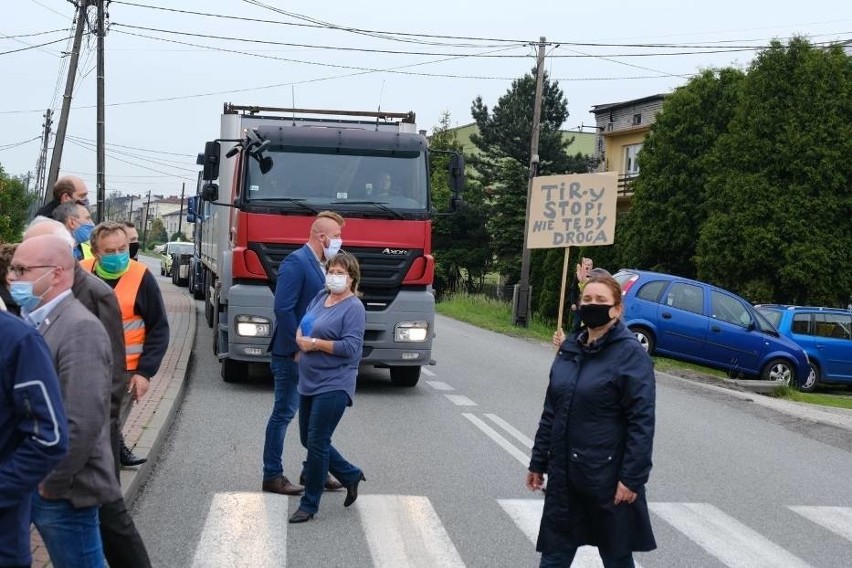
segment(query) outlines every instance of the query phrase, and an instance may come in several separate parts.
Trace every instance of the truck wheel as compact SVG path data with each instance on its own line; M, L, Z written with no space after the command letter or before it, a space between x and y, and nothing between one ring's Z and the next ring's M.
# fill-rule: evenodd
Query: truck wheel
M210 289L211 281L210 283L209 271L205 271L203 281L205 309L205 317L208 327L213 327L214 323L214 309L211 302Z
M248 376L248 363L241 361L236 361L228 358L221 360L221 376L224 381L230 383L244 382Z
M418 383L421 371L421 366L395 366L390 368L390 377L393 384L400 387L413 387Z

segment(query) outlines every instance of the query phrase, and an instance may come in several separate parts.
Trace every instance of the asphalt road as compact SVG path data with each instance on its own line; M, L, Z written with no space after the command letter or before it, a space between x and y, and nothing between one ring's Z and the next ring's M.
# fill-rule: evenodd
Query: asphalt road
M529 444L537 425L553 351L546 345L502 336L439 316L434 356L439 364L429 369L415 389L393 388L385 370L365 369L360 378L354 406L347 411L335 435L335 447L367 473L359 500L352 508L342 508L343 493L325 493L317 518L303 525L287 525L286 518L297 506L299 499L261 493L261 455L265 425L272 402L272 385L264 376L238 386L222 382L212 348L212 333L201 318L188 392L165 448L132 511L156 566L315 566L319 567L418 566L537 567L538 558L533 543L542 499L523 488ZM659 378L655 465L647 491L659 550L636 556L642 567L852 567L852 486L845 480L852 467L848 432L829 430L811 431L805 423L677 379ZM294 422L286 443L285 474L297 478L303 454ZM583 549L574 566L601 566L592 549Z

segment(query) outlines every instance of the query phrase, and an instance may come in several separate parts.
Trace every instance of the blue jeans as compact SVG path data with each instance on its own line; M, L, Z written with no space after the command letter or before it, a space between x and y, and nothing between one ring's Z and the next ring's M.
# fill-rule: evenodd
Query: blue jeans
M301 499L299 508L310 513L317 513L327 475L329 472L345 486L350 485L362 476L361 470L347 461L331 444L331 437L349 402L348 394L344 391L334 391L311 396L301 395L299 418L301 444L307 449L307 457L305 469L305 491Z
M547 553L542 554L539 568L569 568L571 565L578 549L574 548L575 549L563 552ZM634 568L634 562L631 554L617 558L611 556L599 548L599 554L605 568Z
M291 358L272 355L271 368L274 380L274 403L272 412L267 423L263 455L263 480L269 480L283 475L283 453L285 436L287 428L297 412L299 405L298 382L298 363Z
M32 519L46 546L52 563L55 568L105 568L103 548L99 529L98 506L75 508L69 500L46 500L35 494L33 498L33 510Z

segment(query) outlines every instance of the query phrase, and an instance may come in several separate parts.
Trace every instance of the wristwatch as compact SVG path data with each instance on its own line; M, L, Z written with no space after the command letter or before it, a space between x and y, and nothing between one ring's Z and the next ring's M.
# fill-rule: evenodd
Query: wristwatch
M312 350L317 350L317 340L316 338L312 338L311 345L312 343Z

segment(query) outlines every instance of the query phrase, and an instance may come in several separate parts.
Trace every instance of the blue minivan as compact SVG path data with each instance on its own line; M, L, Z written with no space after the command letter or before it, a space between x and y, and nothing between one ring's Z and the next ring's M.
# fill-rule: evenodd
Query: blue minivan
M624 269L613 275L622 287L625 323L650 354L655 353L724 370L733 375L742 375L770 380L781 380L793 387L804 383L809 373L808 359L803 349L782 334L746 300L728 291L706 283L661 273L630 269Z
M801 386L802 391L810 392L816 389L820 383L839 383L852 384L852 312L843 309L806 306L772 305L756 305L757 311L767 318L782 334L790 338L804 349L810 361L811 371L808 377Z

